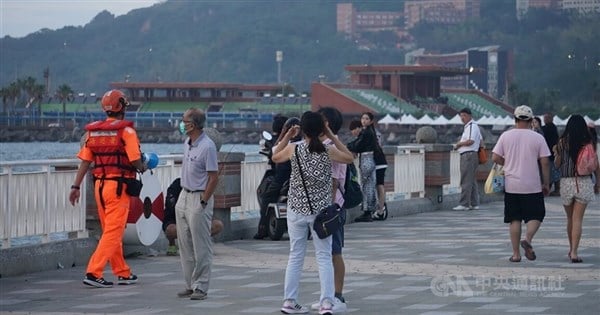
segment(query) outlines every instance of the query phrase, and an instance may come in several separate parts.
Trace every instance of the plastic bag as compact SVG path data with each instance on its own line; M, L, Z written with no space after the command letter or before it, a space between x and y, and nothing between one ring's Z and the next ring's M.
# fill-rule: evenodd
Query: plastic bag
M484 191L486 194L499 193L504 192L505 188L505 180L504 175L503 166L494 163L486 180L484 187Z

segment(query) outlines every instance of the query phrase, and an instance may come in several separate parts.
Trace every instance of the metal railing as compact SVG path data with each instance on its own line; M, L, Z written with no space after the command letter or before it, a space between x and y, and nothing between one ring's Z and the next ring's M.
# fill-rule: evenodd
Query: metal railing
M3 248L11 247L11 239L26 237L39 237L41 242L49 242L53 240L53 233L66 234L71 238L83 238L89 236L86 227L86 199L89 183L88 179L82 183L80 202L73 207L68 200L68 195L80 161L76 159L56 159L47 160L0 162L0 237ZM394 161L394 191L387 193L387 198L391 200L417 198L425 197L425 149L421 146L398 146ZM258 159L247 153L246 160L241 162L240 186L241 198L240 206L231 208L232 215L239 219L243 218L244 213L257 211L259 207L256 196L256 190L265 172L269 167L265 159ZM160 183L164 194L173 180L180 176L182 155L160 155L161 164L153 171ZM458 179L456 156L452 155L452 178L450 186L455 186Z
M398 146L397 149L394 160L394 190L392 199L410 199L414 197L424 198L425 190L425 148L422 146Z

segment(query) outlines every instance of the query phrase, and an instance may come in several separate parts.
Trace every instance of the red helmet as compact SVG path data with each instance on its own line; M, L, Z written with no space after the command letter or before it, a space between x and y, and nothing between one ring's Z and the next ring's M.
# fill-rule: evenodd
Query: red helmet
M111 90L106 92L102 98L101 102L102 108L105 112L111 111L112 112L118 112L122 111L125 107L129 105L129 103L126 98L124 93L119 90Z

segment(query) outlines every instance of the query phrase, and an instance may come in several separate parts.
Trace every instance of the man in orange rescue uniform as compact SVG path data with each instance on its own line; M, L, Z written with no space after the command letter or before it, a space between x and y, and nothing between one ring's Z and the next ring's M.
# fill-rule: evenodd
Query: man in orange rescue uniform
M105 265L109 261L118 284L132 284L137 282L137 276L132 273L123 256L122 239L126 226L130 203L130 198L128 191L135 186L129 179L135 179L136 171L146 171L141 159L140 144L132 122L123 120L126 108L129 104L124 94L118 90L112 90L105 93L101 101L102 108L108 116L106 120L93 122L86 126L87 133L85 142L78 154L81 162L69 195L69 200L73 206L80 199L80 185L93 162L92 174L94 178L95 199L97 204L99 218L103 232L96 249L89 261L83 284L101 288L112 287L113 283L102 278Z

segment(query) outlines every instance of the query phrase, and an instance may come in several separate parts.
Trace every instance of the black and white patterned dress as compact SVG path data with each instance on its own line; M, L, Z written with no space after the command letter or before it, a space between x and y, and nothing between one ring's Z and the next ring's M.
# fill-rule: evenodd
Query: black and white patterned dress
M309 152L307 143L303 142L298 144L296 149L291 158L291 164L292 168L288 196L288 207L297 214L306 215L312 215L331 204L332 200L332 184L331 161L327 152L317 153L313 153ZM307 190L310 195L310 206L302 181L298 164L298 160L300 161ZM295 157L298 152L298 159Z

